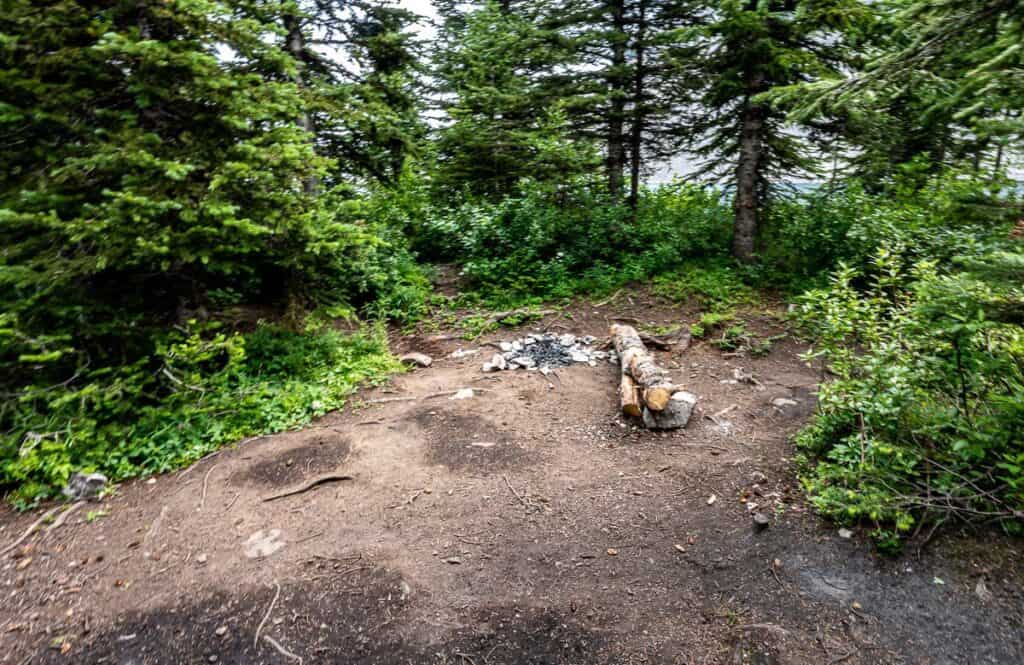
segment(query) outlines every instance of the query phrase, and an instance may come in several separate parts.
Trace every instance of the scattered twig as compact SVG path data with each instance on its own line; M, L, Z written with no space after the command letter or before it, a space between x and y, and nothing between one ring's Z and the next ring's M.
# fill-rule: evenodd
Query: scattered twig
M427 400L450 396L454 395L460 391L456 390L447 390L428 394L420 396L414 395L380 398L365 401L364 403L368 405L373 404L383 404L395 402ZM488 389L476 387L472 389L477 392L486 392ZM367 424L369 424L374 421L368 421Z
M240 496L242 492L238 492L231 500L224 509L224 512L228 512L233 506Z
M72 512L85 505L86 501L78 501L70 506L60 514L56 520L47 528L46 532L49 533L63 525Z
M276 588L275 594L263 618L256 629L254 640L254 648L258 648L260 634L263 628L270 616L275 606L280 595L281 588L279 583L275 580L274 584Z
M320 537L324 535L325 532L321 531L305 537L295 541L292 541L292 544L300 544Z
M417 396L400 396L398 397L391 397L366 400L364 404L382 404L406 401L415 401L421 398Z
M219 463L213 465L207 472L204 477L201 495L200 503L198 509L201 511L204 507L207 493L208 485L209 478L212 473L219 465Z
M470 656L466 654L459 652L455 652L455 655L459 657L464 661L469 663L471 665L476 665L475 660Z
M44 513L37 521L30 525L23 534L12 543L0 551L0 557L4 556L10 551L14 549L24 541L28 537L32 534L37 527L59 510L60 506L57 506Z
M306 492L324 483L351 480L355 478L350 475L334 473L333 472L318 476L308 481L297 487L286 490L263 498L262 501L267 502Z
M528 508L532 507L527 502L523 496L519 494L515 488L511 484L506 475L502 477L506 485L520 503Z
M371 425L384 424L385 421L378 419L373 420L369 420L356 423L356 426L362 426Z
M732 404L732 405L721 410L713 414L712 418L716 420L722 417L739 408L739 404Z
M280 654L290 659L298 661L299 665L303 664L303 658L286 650L282 645L269 636L264 636L264 640L277 650Z
M604 300L596 303L592 303L592 307L601 307L610 303L616 299L621 293L622 289L620 288L614 292L611 296Z

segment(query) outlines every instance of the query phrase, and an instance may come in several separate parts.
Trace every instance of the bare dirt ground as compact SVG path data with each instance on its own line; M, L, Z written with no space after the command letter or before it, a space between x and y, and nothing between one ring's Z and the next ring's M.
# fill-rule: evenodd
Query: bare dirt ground
M922 553L912 546L901 558L879 557L860 533L847 540L810 511L795 479L791 436L812 412L818 374L797 357L807 346L788 336L762 358L729 356L706 342L657 356L680 384L700 396L700 410L684 431L646 432L618 416L616 366L563 368L550 382L537 372L480 373L490 350L479 343L515 337L535 328L604 336L611 316L631 316L650 327L693 322L696 311L652 300L595 307L585 302L518 330L504 330L474 342L417 335L394 338L395 351L415 349L435 355L435 366L405 374L302 431L263 437L217 454L182 472L124 484L113 497L78 510L61 528L38 534L0 561L0 663L197 663L512 664L720 664L1024 663L1024 601L1021 544L989 534L939 536ZM273 502L262 498L334 469L354 477ZM0 548L17 537L39 515L18 515L0 511ZM768 310L746 312L747 326L765 336L784 330ZM445 396L403 400L466 387L478 389L473 399L453 400ZM769 529L754 531L748 503L772 515ZM761 386L732 382L734 367L754 373ZM448 355L458 348L481 348L479 355L455 361ZM781 409L771 404L778 396L796 402ZM715 422L707 416L735 406Z

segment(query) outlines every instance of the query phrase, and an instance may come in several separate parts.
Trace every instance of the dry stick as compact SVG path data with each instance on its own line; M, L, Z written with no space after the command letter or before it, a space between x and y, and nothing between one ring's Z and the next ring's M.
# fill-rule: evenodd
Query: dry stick
M328 473L316 477L295 488L283 491L277 494L271 495L262 499L263 503L294 495L306 492L323 483L349 480L353 480L354 476L334 473Z
M207 492L209 478L212 473L219 465L219 463L213 465L208 471L205 475L202 488L201 499L198 510L204 509Z
M262 638L276 649L280 654L291 659L298 661L299 665L303 665L303 658L286 650L286 649L271 637L266 635Z
M70 506L63 512L58 517L47 529L46 532L49 533L63 525L70 514L85 504L85 501L78 501Z
M233 506L242 493L238 491L224 509L224 512L228 512Z
M45 513L35 522L17 539L12 543L0 551L0 558L15 548L30 535L31 535L36 528L57 511L61 507L57 506L57 507L52 508Z
M259 640L260 634L265 624L269 618L279 597L281 588L279 583L275 580L274 582L276 589L275 594L263 618L257 628L254 639L254 648L258 649Z
M529 509L531 506L527 502L515 489L511 484L506 476L502 476L504 482L520 503Z
M734 404L715 413L712 418L716 420L731 412L739 408L739 404Z
M600 307L605 305L615 300L622 292L622 288L617 290L607 299L597 303L592 303L592 307Z

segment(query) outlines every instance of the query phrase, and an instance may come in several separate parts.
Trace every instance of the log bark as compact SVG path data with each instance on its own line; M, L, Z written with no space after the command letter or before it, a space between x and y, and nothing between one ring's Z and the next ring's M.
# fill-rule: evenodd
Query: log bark
M643 403L650 410L656 412L663 410L667 405L675 390L667 371L656 364L633 327L614 323L611 327L611 336L620 359L622 372L629 375L638 385Z
M643 409L639 388L631 376L627 373L623 372L621 376L620 391L620 397L622 412L626 415L633 417L641 417Z

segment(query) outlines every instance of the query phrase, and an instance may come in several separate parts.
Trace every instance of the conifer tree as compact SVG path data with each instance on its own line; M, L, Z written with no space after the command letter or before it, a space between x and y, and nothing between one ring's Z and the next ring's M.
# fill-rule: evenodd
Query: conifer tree
M839 75L851 56L850 49L869 13L865 5L856 0L722 0L714 4L692 46L691 80L699 94L699 106L692 117L693 140L690 147L705 160L704 175L729 182L734 189L735 213L733 255L744 262L754 261L760 213L773 183L812 171L815 165L809 142L813 135L798 132L788 124L785 110L765 98L777 88Z
M127 363L147 352L147 330L159 329L206 305L206 293L215 288L245 300L272 301L311 291L314 283L337 265L327 250L342 253L358 234L343 233L301 183L322 173L326 163L315 155L306 133L295 121L305 110L302 92L293 82L297 64L273 39L279 3L170 0L159 2L100 0L11 0L0 18L0 163L0 228L6 248L0 261L0 300L7 340L21 340L5 348L0 363L10 373L29 369L17 360L33 347L56 365Z
M589 168L591 155L586 141L574 142L568 128L559 93L546 84L555 68L566 64L566 55L555 36L544 28L521 6L488 3L467 12L452 11L446 15L441 47L435 55L441 82L444 108L451 123L439 132L437 186L452 194L464 189L479 195L498 197L512 193L520 179L527 177L539 180L566 179Z

